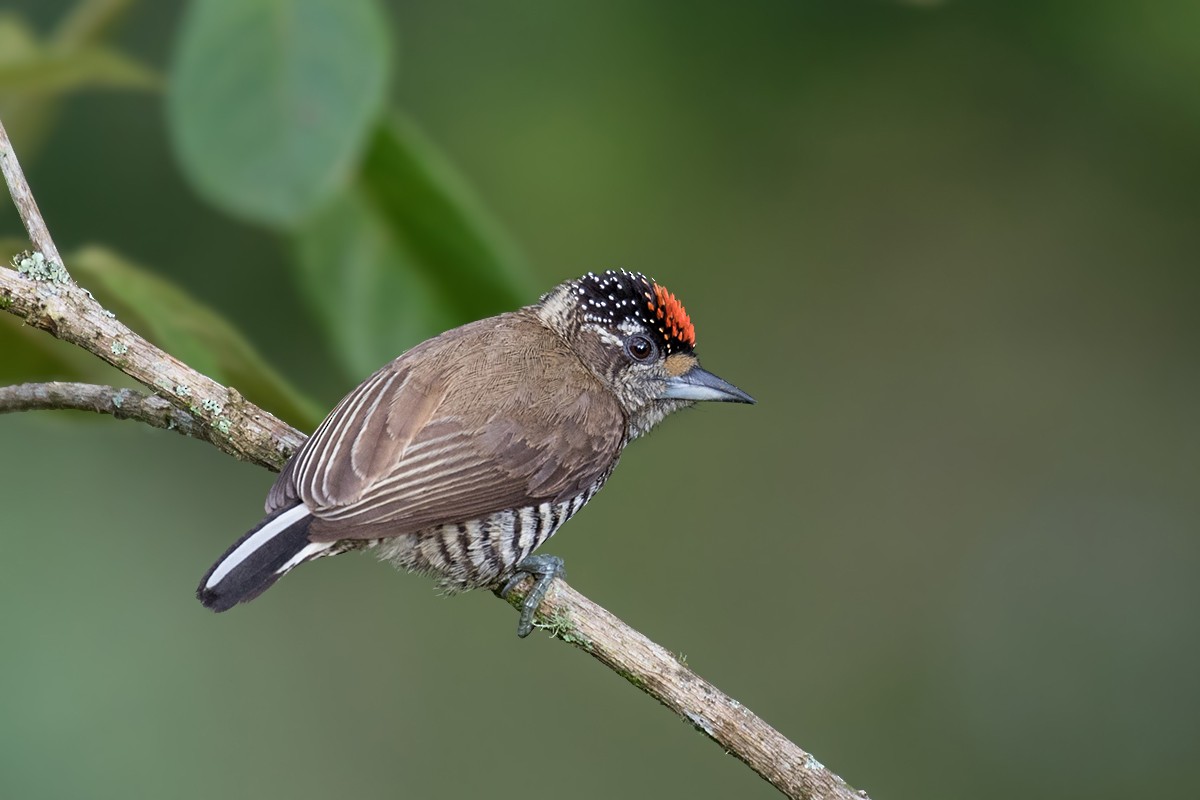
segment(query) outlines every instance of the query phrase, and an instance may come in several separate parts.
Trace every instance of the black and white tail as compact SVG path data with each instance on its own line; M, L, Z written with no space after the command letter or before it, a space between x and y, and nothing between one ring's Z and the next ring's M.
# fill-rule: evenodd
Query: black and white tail
M320 555L331 547L331 542L311 543L306 536L312 517L308 507L301 503L274 512L236 542L205 574L197 591L197 597L203 605L217 612L226 611L238 603L250 601L266 590L277 580L297 565Z

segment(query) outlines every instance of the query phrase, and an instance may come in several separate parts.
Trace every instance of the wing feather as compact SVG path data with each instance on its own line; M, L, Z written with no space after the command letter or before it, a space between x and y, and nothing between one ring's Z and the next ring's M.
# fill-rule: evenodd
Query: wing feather
M561 502L581 494L611 469L625 436L625 418L615 398L583 370L577 359L556 336L519 312L456 329L421 345L380 370L344 398L285 467L268 499L268 510L302 499L313 512L312 541L383 537L419 531L434 524L463 522L503 510ZM562 381L562 370L575 370L578 380ZM520 348L508 358L497 357L518 344ZM512 363L510 371L496 369L498 363Z

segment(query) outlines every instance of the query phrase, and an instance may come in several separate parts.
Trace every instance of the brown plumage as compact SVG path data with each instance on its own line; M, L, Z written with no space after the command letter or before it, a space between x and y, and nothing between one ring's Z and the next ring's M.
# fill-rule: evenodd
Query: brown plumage
M704 399L752 402L747 395L700 369L692 351L694 333L683 307L667 291L636 273L611 272L562 284L533 306L462 326L420 344L377 371L343 399L283 469L266 500L267 518L226 552L205 577L197 594L204 604L219 611L256 596L300 562L370 546L403 568L434 574L451 590L497 585L514 575L522 561L597 492L615 466L623 447L674 410Z
M268 513L302 499L317 516L310 530L311 540L366 539L415 533L435 522L482 517L491 512L545 502L558 503L581 494L599 479L616 457L625 435L624 415L615 396L604 388L562 341L525 310L466 325L423 343L384 367L352 392L316 431L301 457L289 461L269 495ZM342 424L354 410L352 427Z

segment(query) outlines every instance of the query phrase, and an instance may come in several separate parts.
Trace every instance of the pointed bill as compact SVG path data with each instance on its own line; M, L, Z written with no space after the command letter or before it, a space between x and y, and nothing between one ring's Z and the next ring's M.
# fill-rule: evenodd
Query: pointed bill
M659 399L675 399L697 401L710 401L735 402L753 404L757 402L750 395L728 382L696 365L683 374L669 379Z

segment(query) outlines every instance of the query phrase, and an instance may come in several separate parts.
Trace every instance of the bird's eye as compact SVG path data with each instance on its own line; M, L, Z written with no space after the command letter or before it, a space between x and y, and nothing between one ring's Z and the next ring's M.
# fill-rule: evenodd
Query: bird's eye
M625 344L626 350L633 359L637 361L645 361L654 356L656 349L652 341L646 336L639 334L635 334L627 339Z

